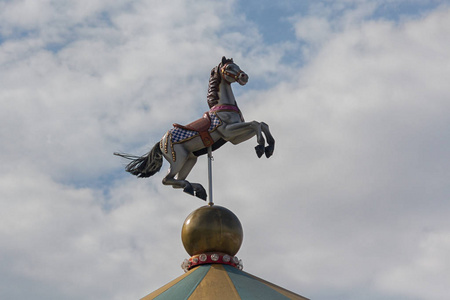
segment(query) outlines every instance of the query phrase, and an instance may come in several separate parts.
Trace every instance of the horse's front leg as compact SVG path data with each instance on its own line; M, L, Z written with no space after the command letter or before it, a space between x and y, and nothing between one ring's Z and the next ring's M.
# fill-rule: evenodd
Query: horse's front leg
M261 157L264 153L265 140L262 134L262 124L256 121L250 122L244 122L240 123L228 124L222 128L217 129L221 133L225 140L229 141L234 144L238 144L242 142L247 140L256 135L258 144L255 148L258 157Z
M265 152L265 140L262 134L262 124L258 122L254 121L253 122L257 124L257 129L256 133L258 145L255 148L256 153L258 157L259 158L263 157L262 156Z
M264 151L267 158L269 158L273 154L275 146L275 141L269 129L269 127L266 123L262 122L261 123L261 128L263 132L267 139L268 146L265 147Z

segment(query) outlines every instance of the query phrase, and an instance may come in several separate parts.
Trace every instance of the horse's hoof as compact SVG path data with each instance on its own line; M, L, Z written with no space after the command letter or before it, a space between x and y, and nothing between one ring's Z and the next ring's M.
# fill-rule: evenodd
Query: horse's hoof
M205 190L201 190L203 191L196 191L195 196L205 201L207 200L207 194Z
M195 196L193 187L190 185L186 186L183 190L184 192L193 196Z
M256 153L259 158L262 158L260 157L264 154L265 150L264 152L264 146L262 145L257 145L255 148Z
M267 145L269 146L265 147L265 154L267 158L271 157L274 151L274 146L272 145Z

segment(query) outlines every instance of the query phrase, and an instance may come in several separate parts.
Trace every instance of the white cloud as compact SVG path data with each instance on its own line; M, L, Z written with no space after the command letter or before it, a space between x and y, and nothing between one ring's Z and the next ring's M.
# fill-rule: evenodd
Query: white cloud
M301 39L308 43L312 44L316 44L319 42L326 41L329 37L331 33L330 26L328 19L319 17L307 17L303 18L295 24L295 30L297 38Z
M339 33L349 29L357 27L372 16L377 5L368 1L336 1L332 3L315 2L311 4L307 12L303 12L295 16L290 18L295 31L296 38L303 43L302 47L303 56L309 58L315 55L322 46Z
M237 146L226 145L214 155L215 202L233 210L244 225L245 241L238 256L243 259L247 271L312 298L321 298L378 299L442 299L448 266L445 257L449 229L447 221L449 125L448 46L449 11L443 7L423 17L399 23L365 20L373 7L362 5L331 20L326 10L310 10L311 30L296 33L316 47L301 70L279 62L290 45L264 45L256 27L233 10L233 3L180 1L175 4L142 0L131 4L75 3L68 1L58 7L42 3L39 19L32 5L21 13L1 18L0 73L2 108L0 112L1 159L4 172L0 180L2 225L0 232L2 298L35 296L39 299L110 299L139 298L181 274L180 263L186 257L178 235L184 218L203 202L161 185L164 170L153 178L142 180L124 176L119 159L112 156L113 151L145 152L174 123L190 122L207 109L205 98L210 69L225 55L231 56L250 74L250 80L275 82L263 90L251 90L252 86L234 87L245 118L268 122L277 141L274 157L257 159L253 140ZM206 159L202 156L188 179L206 184ZM4 4L4 15L27 5L27 1ZM17 36L12 33L34 30L29 36ZM54 14L72 7L75 13ZM420 289L423 279L419 274L426 274L427 284ZM439 282L427 281L434 276L443 278Z
M129 179L123 183L101 185L102 178L112 181L115 176L111 171L122 173L120 160L111 154L116 150L144 149L159 139L173 122L187 122L200 115L206 108L206 92L210 69L220 62L221 56L244 52L258 39L247 41L242 50L234 50L239 41L234 41L231 32L225 44L218 35L225 23L235 24L230 4L180 1L177 5L143 0L121 10L111 8L100 2L89 4L65 2L61 8L42 2L38 11L33 5L22 11L25 2L8 3L3 6L1 27L3 38L0 50L2 88L0 94L2 101L0 134L1 138L1 163L5 173L1 179L2 230L0 235L2 256L2 298L34 297L44 299L113 299L138 298L159 287L182 272L179 265L186 256L178 238L182 222L192 208L193 200L182 202L173 201L174 195L181 196L179 191L170 190L160 184L161 177L148 181ZM108 20L96 18L103 12ZM163 277L157 270L166 269ZM265 55L264 50L252 56ZM64 11L70 6L73 14Z
M174 278L182 270L178 268L185 255L179 240L173 239L166 241L168 236L178 236L186 209L182 204L173 203L167 196L158 192L154 185L143 185L136 181L126 181L112 189L110 198L106 199L100 194L88 189L72 188L54 183L50 178L45 178L42 173L30 171L26 174L21 172L11 173L0 178L0 185L2 193L1 210L2 224L0 235L2 244L1 253L2 277L6 278L2 283L2 297L13 298L35 294L37 298L48 299L64 298L69 299L110 299L137 298L164 284L167 278L157 278L158 274L151 271L169 266L167 273ZM16 278L16 283L8 288L7 282L8 278ZM39 290L27 289L27 284L40 286ZM178 272L169 271L171 263ZM105 203L113 208L107 210L103 209Z
M244 207L254 212L246 220L254 225L250 233L246 230L247 236L256 236L247 247L264 249L266 253L254 254L249 263L257 265L265 256L286 258L286 262L268 261L257 271L262 272L266 268L288 270L285 276L278 274L272 278L281 282L291 282L292 289L299 285L310 285L319 290L328 289L340 293L346 289L345 299L358 299L360 290L373 290L372 276L383 273L392 264L403 262L420 251L417 240L426 238L425 229L449 231L448 225L445 221L444 203L449 191L444 178L448 178L448 115L450 108L447 99L450 91L444 81L450 76L446 63L450 58L440 50L448 48L448 41L442 37L448 27L448 9L431 14L425 18L397 26L389 22L367 22L334 35L314 57L310 64L300 71L293 84L282 84L269 92L245 94L240 103L246 119L257 118L268 122L277 140L276 155L267 162L255 162L251 147L234 152L236 165L251 165L250 169L242 168L231 185L235 187L245 179L246 183L232 192L244 194L250 188L256 199ZM405 299L414 298L408 290L409 286L421 286L418 280L397 287L394 294ZM272 239L268 246L258 232L262 227ZM389 297L389 290L380 290L375 298ZM426 45L421 42L426 37L436 37ZM268 221L274 227L265 227Z
M450 261L448 255L450 248L450 231L444 232L431 232L419 242L417 252L412 255L411 260L404 264L395 265L384 274L383 273L377 281L381 288L395 293L404 294L422 299L447 299L448 295L448 286L450 270Z

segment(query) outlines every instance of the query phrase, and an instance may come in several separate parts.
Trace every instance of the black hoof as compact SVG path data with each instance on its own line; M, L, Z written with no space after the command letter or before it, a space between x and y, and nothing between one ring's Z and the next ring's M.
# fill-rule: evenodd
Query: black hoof
M265 147L265 154L267 158L271 157L274 151L274 145L267 145L269 146Z
M193 196L195 196L193 186L192 188L192 184L191 186L190 184L186 186L183 190L184 192Z
M200 190L202 191L196 191L195 196L205 201L207 200L207 194L205 190Z
M264 150L264 146L260 145L259 145L255 147L255 150L258 157L261 158L261 157L264 153L265 152Z

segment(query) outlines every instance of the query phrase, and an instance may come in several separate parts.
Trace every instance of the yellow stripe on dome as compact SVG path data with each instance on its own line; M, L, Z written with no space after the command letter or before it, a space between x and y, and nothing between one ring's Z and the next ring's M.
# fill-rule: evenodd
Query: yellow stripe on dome
M219 264L213 264L210 269L201 282L194 291L188 299L190 300L212 299L217 300L240 300L241 298L237 292L232 282L223 266Z

